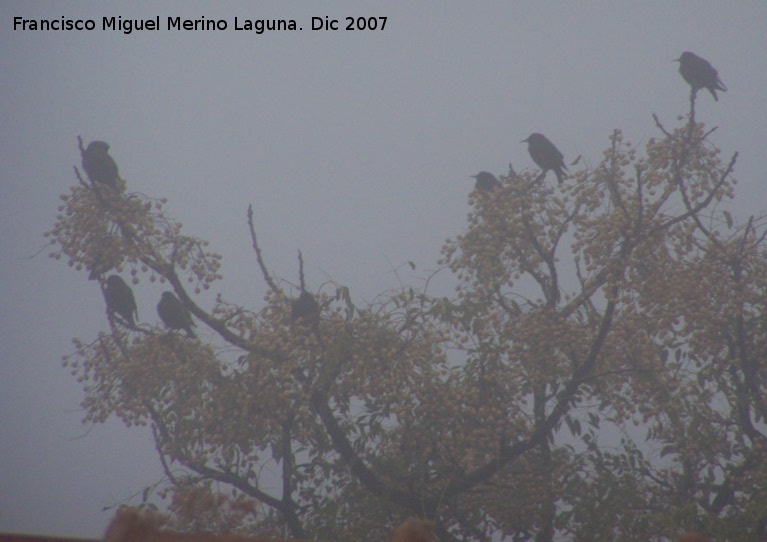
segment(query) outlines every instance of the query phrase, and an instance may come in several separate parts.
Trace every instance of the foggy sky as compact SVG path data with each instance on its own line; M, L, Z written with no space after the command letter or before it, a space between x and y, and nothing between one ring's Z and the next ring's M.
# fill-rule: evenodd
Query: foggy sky
M729 89L717 102L700 92L696 119L718 129L710 138L728 157L737 150L735 211L742 220L765 211L767 46L767 2L455 2L385 3L184 2L171 3L21 2L4 0L0 5L0 149L0 278L0 532L33 532L99 537L118 503L139 501L141 489L163 477L148 430L127 429L117 420L91 428L80 425L82 389L61 365L61 356L73 352L72 337L91 339L108 325L98 284L45 254L43 232L53 227L60 195L76 182L72 167L80 163L76 137L107 140L130 191L169 199L168 213L185 225L184 233L205 238L224 256L223 280L199 301L210 309L215 294L258 310L266 289L257 270L246 225L246 208L252 202L260 241L268 267L276 275L297 283L296 250L303 250L308 288L314 291L330 280L349 286L358 305L402 281L416 285L435 268L443 240L464 231L471 175L483 170L505 175L510 161L518 172L534 167L521 140L533 132L544 132L570 160L581 154L588 165L596 165L614 127L637 145L658 134L650 115L656 112L669 128L688 110L689 89L672 61L687 49L709 60ZM13 17L58 19L67 18L161 18L162 30L138 32L13 31ZM388 17L384 32L309 31L311 16L342 19L347 15ZM233 30L234 17L295 19L305 30L257 34ZM174 31L164 28L167 16L227 18L231 28L223 32ZM155 306L163 286L144 281L135 289L141 322L158 323ZM444 272L437 286L450 296L453 278Z

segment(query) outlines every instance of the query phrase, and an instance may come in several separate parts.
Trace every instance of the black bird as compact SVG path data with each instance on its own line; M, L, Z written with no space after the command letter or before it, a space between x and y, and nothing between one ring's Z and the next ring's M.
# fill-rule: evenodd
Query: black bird
M92 183L99 183L107 185L114 188L119 177L118 168L114 160L109 154L109 145L103 141L92 141L82 153L82 166Z
M567 170L564 160L563 154L543 135L539 133L533 133L526 139L521 142L528 142L528 151L532 159L541 170L544 177L548 170L553 170L557 177L558 183L562 185L564 174L563 170Z
M674 60L674 62L679 62L679 72L688 84L696 91L701 88L706 88L712 95L716 101L719 101L715 90L726 91L727 89L723 82L719 79L717 70L707 61L691 52L685 51L679 58Z
M189 311L173 293L169 291L164 291L157 306L157 313L166 326L171 329L184 329L189 337L197 338L191 328L195 326Z
M128 286L122 278L117 275L112 275L107 278L104 294L108 312L111 314L118 313L131 327L135 327L134 314L137 319L137 307L132 289Z
M477 174L469 177L476 179L475 188L477 190L484 191L488 191L497 188L501 187L501 184L496 177L492 174L486 171L482 171Z
M300 318L303 325L310 327L316 331L319 325L320 315L320 307L313 295L303 289L298 298L292 301L291 306L291 319L295 321Z

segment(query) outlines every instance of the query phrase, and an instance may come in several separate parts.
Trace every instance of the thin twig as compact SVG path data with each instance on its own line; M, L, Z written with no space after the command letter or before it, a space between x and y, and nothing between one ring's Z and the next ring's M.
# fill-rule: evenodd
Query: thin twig
M247 213L249 227L252 241L252 245L256 253L258 263L263 275L264 279L272 291L276 293L283 293L273 280L268 271L263 260L261 250L258 244L253 219L253 213L252 204L250 204Z

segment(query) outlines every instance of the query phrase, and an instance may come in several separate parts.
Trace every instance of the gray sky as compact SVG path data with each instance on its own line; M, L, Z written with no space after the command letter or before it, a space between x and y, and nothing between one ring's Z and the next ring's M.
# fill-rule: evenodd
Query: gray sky
M119 504L162 476L148 431L126 428L117 420L91 428L80 425L82 389L61 365L61 356L72 351L71 337L90 339L107 327L100 290L86 275L37 253L54 221L60 195L76 182L71 166L80 164L76 138L107 140L129 190L169 199L168 212L184 224L186 233L206 238L224 257L224 280L213 287L231 300L259 309L265 288L256 269L245 221L246 206L252 202L264 255L273 274L297 281L296 249L303 250L309 287L315 290L328 279L350 286L357 301L369 300L401 279L415 284L435 268L442 242L465 229L466 196L479 169L504 174L512 161L517 172L533 166L521 139L536 131L546 134L571 161L579 154L596 165L614 127L638 144L658 134L650 115L656 112L669 128L687 110L689 90L671 61L688 49L711 61L730 90L716 101L700 93L696 118L719 128L711 137L726 157L739 150L735 207L740 217L764 211L767 128L767 2L703 2L409 2L184 2L170 3L22 2L3 0L0 4L0 149L0 278L0 531L99 536L114 512L101 509ZM384 32L309 31L311 16L342 19L347 16L388 16ZM13 31L13 17L58 19L62 16L97 20L95 32ZM160 17L162 30L129 34L99 30L102 16ZM234 17L295 19L304 31L257 34L233 29ZM167 16L202 17L229 20L227 32L168 31ZM155 308L162 286L143 282L136 290L141 322L157 323ZM452 277L445 273L437 287L449 295ZM415 274L402 265L410 259L418 265ZM212 296L200 301L210 308Z

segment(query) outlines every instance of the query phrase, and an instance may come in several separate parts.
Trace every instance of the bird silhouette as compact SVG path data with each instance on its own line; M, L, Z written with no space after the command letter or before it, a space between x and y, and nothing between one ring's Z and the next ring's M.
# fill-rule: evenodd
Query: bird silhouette
M122 278L117 275L112 275L107 278L104 293L107 309L110 314L118 313L131 327L135 327L134 314L136 319L138 318L137 311L137 306L132 289L128 286Z
M319 304L312 294L307 291L304 274L304 264L301 250L298 251L299 271L299 277L301 293L298 298L291 301L291 318L293 322L300 320L301 325L309 327L317 334L319 327L321 310Z
M486 171L482 171L477 174L469 177L476 179L475 188L476 190L485 191L489 191L493 189L501 187L501 184L496 177L492 174Z
M706 88L712 95L717 102L719 100L715 90L726 91L727 88L718 76L717 70L706 60L698 56L691 52L687 51L682 53L680 57L673 62L679 62L679 72L687 83L696 91L701 88Z
M119 177L118 168L114 160L109 154L109 145L103 141L92 141L82 153L82 166L92 183L98 183L107 185L113 188L116 187L116 182Z
M161 299L157 306L157 312L161 319L168 328L173 329L184 329L190 338L196 338L196 336L191 328L195 326L189 311L173 293L169 291L162 292Z
M302 290L298 298L292 301L291 306L291 319L294 321L301 319L301 324L310 328L316 331L318 329L320 318L320 307L314 296L305 290Z
M549 169L555 172L559 184L563 184L564 171L568 170L565 164L563 155L554 145L550 140L540 133L533 133L526 139L521 142L528 142L528 151L531 157L536 164L542 171L543 177Z

